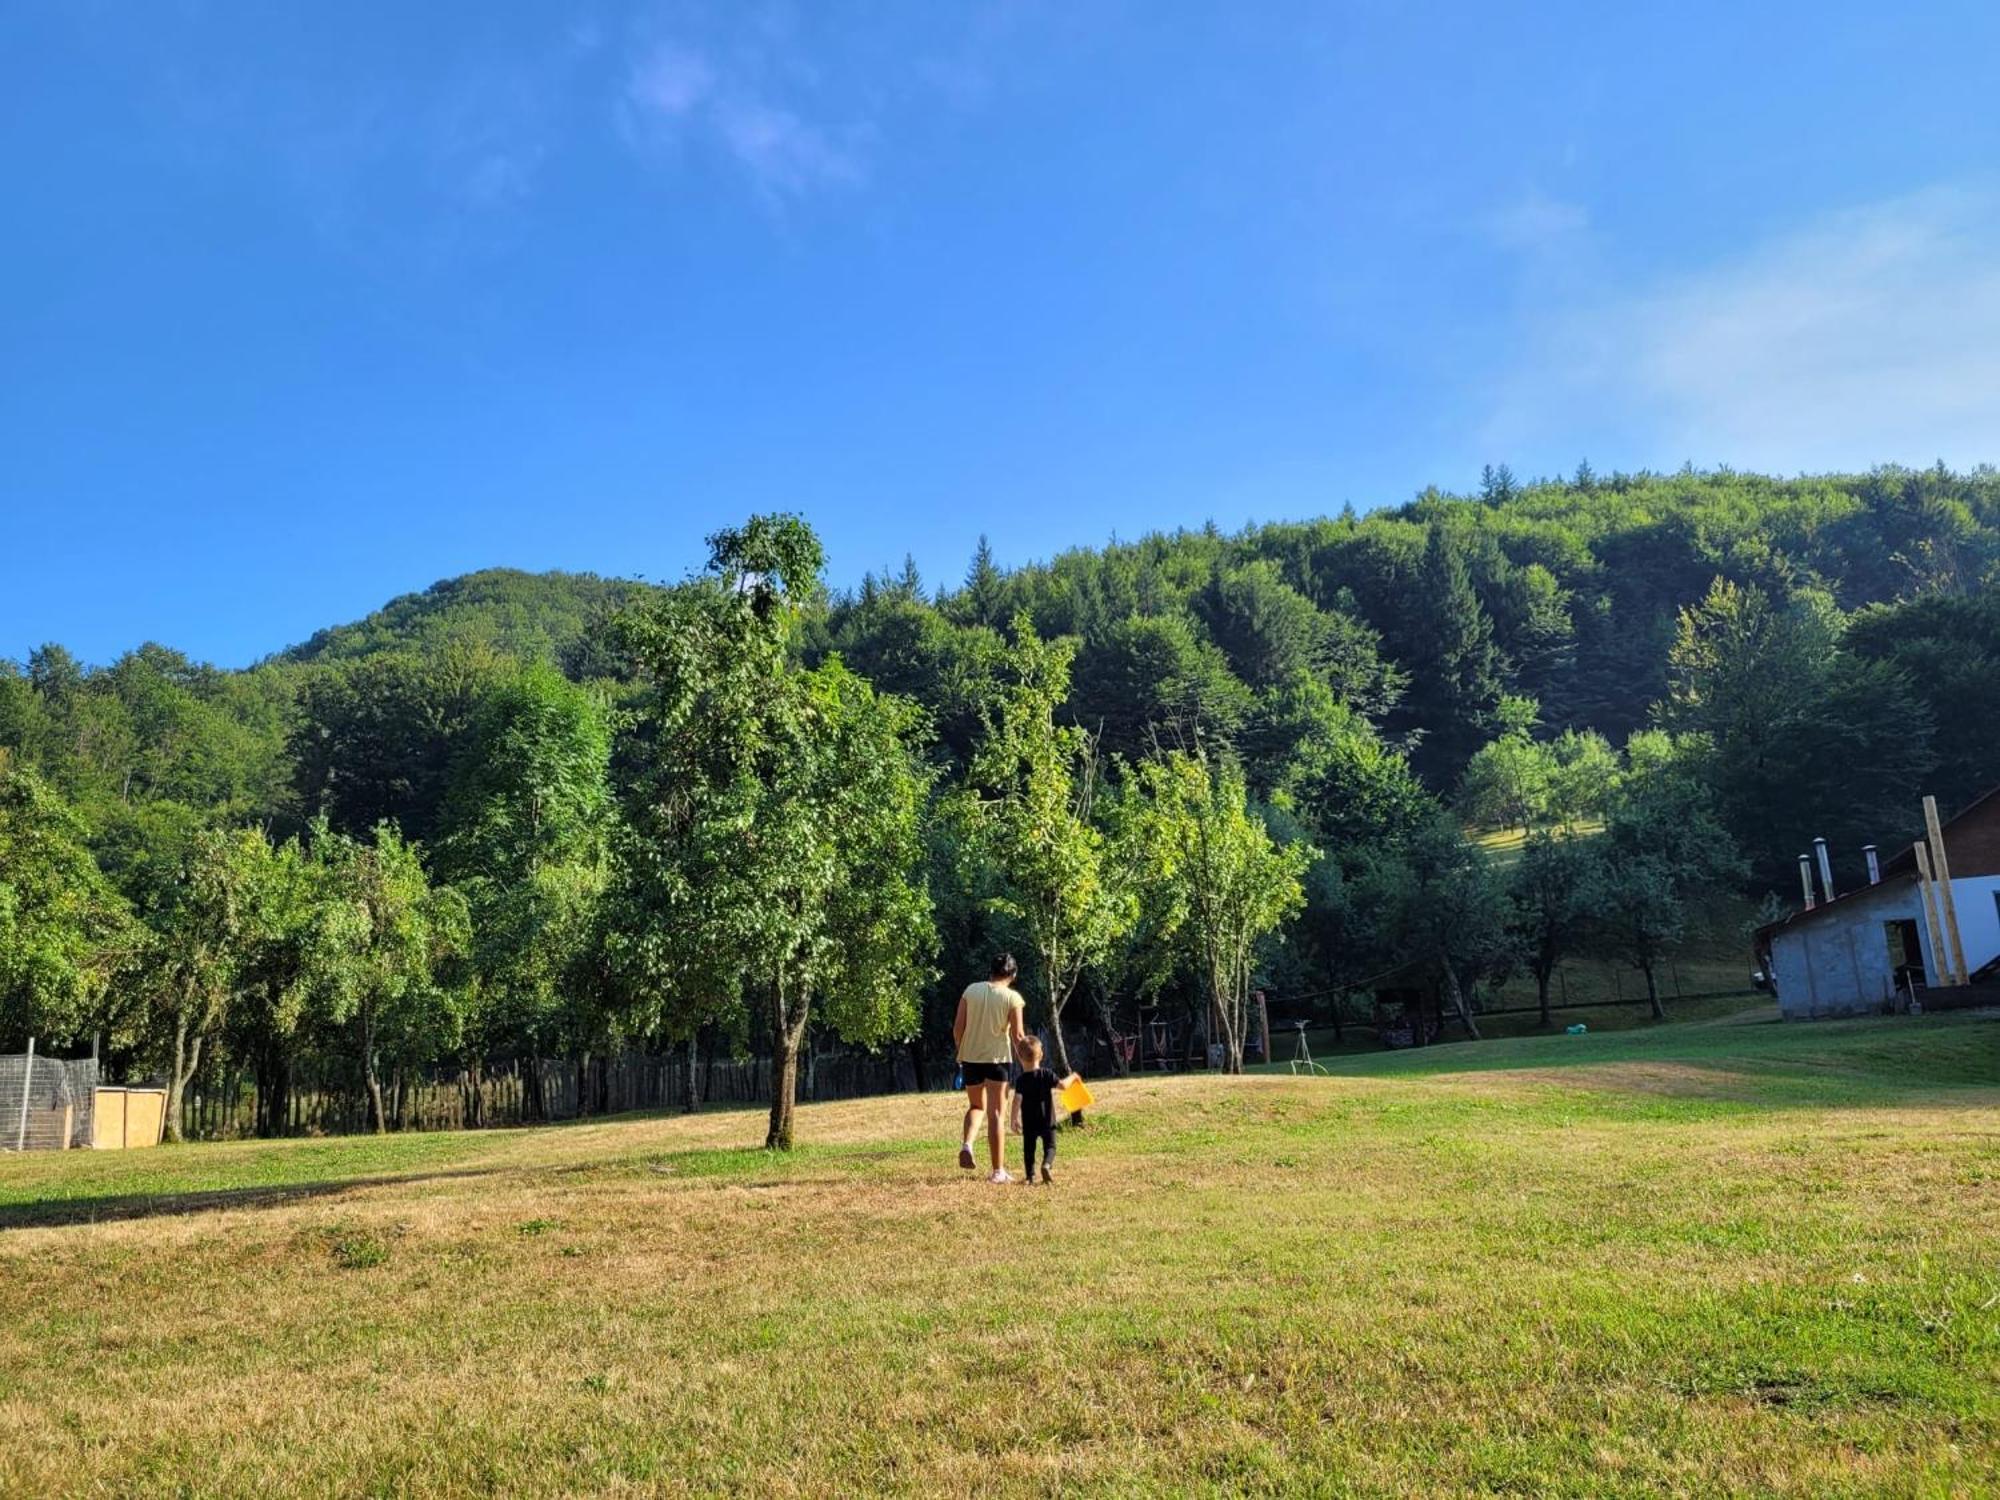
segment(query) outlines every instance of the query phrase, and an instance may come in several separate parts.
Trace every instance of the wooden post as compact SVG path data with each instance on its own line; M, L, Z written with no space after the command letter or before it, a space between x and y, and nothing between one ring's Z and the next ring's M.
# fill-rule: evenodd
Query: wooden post
M25 1151L25 1141L29 1108L29 1095L32 1084L35 1038L28 1037L24 1066L22 1097L17 1136L16 1151Z
M1923 805L1932 853L1932 863L1938 887L1939 903L1955 977L1951 983L1962 986L1970 982L1958 924L1947 856L1935 796L1925 796Z
M1939 987L1950 987L1954 981L1945 952L1930 863L1925 843L1919 841L1913 846L1919 875L1919 887L1930 939L1932 959L1939 981Z

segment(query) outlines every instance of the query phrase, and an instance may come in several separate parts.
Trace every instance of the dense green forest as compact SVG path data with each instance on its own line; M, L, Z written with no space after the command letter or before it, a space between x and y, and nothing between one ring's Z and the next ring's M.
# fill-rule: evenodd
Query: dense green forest
M1059 1057L1124 1026L1142 999L1199 1014L1239 1066L1252 987L1333 1005L1345 986L1401 962L1427 968L1470 1030L1497 983L1589 950L1651 972L1709 893L1790 891L1795 855L1823 833L1855 879L1861 844L1907 834L1923 791L1954 808L2000 777L2000 472L1898 471L1785 480L1725 471L1598 476L1585 467L1569 480L1526 483L1490 470L1475 497L1435 493L1368 515L1144 537L1003 571L982 545L962 580L934 589L911 568L829 593L816 538L800 520L767 516L713 538L711 567L679 586L495 570L444 582L244 670L217 670L155 643L91 666L52 643L0 666L0 1046L100 1047L115 1069L164 1075L176 1091L226 1059L278 1098L301 1059L345 1059L380 1105L385 1072L434 1063L683 1043L756 1051L776 1061L771 1141L789 1143L791 1074L812 1038L903 1045L938 1077L950 1002L986 949L1012 945ZM1478 855L1468 827L1529 826L1520 863L1502 871Z

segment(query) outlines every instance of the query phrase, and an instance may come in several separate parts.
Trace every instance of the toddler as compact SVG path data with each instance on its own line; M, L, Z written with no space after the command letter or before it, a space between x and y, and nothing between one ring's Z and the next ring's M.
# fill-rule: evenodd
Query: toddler
M1054 1094L1069 1082L1042 1066L1043 1048L1039 1040L1030 1035L1017 1044L1017 1057L1022 1071L1014 1082L1024 1154L1024 1182L1032 1185L1035 1179L1037 1146L1042 1152L1041 1183L1052 1184L1052 1165L1056 1151Z

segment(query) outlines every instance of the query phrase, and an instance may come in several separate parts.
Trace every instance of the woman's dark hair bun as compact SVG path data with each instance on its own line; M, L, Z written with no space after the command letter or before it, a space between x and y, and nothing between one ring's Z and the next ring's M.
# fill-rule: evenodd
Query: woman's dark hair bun
M990 972L994 978L1013 978L1019 969L1013 953L1004 951L996 954L992 961Z

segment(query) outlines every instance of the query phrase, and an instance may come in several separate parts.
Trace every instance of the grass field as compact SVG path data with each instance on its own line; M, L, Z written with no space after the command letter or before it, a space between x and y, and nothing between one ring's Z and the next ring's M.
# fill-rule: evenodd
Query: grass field
M625 1119L538 1130L0 1159L0 1493L1054 1493L1979 1495L2000 1490L2000 1021L1932 1017L1810 1025L1700 1024L1341 1058L1332 1077L1166 1078L1103 1084L1096 1121L1065 1139L1056 1189L993 1188L952 1166L953 1100L907 1097L803 1108L805 1148L783 1161L742 1147L762 1131L751 1113Z

